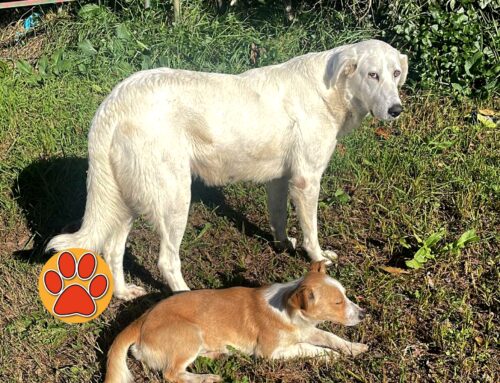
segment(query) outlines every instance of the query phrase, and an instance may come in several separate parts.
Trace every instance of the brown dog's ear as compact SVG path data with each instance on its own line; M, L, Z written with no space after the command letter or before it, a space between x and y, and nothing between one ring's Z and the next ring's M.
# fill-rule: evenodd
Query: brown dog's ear
M326 262L324 259L323 261L313 262L310 267L310 272L317 272L321 273L326 274Z
M309 287L305 286L299 286L292 294L288 300L290 307L301 310L307 310L314 301L315 298L313 290Z

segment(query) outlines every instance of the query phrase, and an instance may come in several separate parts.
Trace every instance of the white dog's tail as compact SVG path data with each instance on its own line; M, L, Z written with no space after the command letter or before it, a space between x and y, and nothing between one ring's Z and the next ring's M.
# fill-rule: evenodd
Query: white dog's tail
M132 381L132 376L127 366L126 360L128 351L131 345L138 341L141 327L143 322L143 316L132 323L127 327L117 336L108 352L107 369L104 383L127 383Z
M58 235L52 238L46 247L46 251L60 251L71 248L82 248L101 253L105 252L106 243L117 229L122 226L126 216L130 216L121 196L113 172L111 162L111 144L116 125L113 121L113 106L108 98L101 105L94 118L89 134L89 167L87 177L87 198L84 217L81 228L75 233Z

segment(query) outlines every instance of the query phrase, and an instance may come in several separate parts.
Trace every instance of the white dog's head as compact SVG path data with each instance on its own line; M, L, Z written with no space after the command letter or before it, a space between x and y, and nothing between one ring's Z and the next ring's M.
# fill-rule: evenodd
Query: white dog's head
M391 120L399 116L403 109L400 100L398 89L405 82L408 70L408 60L406 55L401 54L390 45L378 40L369 40L346 46L339 50L335 50L329 59L324 78L327 88L342 89L350 100L363 109L367 113L369 112L376 117L383 120Z

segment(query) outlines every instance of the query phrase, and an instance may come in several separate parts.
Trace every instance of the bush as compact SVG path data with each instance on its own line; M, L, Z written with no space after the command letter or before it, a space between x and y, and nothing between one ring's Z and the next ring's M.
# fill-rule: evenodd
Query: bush
M443 2L428 0L414 0L409 1L384 2L377 10L378 19L386 37L393 38L396 46L409 53L412 64L411 71L414 79L420 81L419 88L439 88L448 90L458 96L488 97L499 92L498 78L500 74L499 46L500 36L498 31L499 9L499 0L490 1L454 0Z

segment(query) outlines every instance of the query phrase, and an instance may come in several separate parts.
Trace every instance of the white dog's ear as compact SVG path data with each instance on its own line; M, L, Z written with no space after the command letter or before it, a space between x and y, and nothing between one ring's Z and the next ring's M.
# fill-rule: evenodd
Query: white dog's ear
M346 51L336 52L337 53L332 54L328 60L326 69L324 77L324 81L327 88L335 86L339 81L355 72L357 65L357 60L351 55L349 55Z
M400 60L401 70L401 77L398 85L401 86L405 83L407 77L408 71L408 59L407 55L401 54L399 56Z

